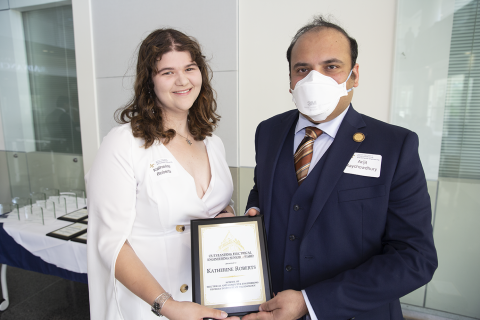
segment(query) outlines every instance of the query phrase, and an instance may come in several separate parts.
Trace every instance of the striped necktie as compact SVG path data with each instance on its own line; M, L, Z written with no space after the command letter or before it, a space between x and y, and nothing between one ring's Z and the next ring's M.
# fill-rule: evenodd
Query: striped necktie
M313 153L313 147L315 139L319 137L323 132L323 131L315 127L305 127L305 136L295 152L294 157L295 169L298 183L300 186L306 178L308 173Z

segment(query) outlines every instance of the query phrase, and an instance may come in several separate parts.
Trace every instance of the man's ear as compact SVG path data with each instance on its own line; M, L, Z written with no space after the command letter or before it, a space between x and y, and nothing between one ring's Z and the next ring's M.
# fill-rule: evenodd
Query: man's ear
M354 82L353 87L358 87L359 83L359 65L360 64L356 63L352 70L352 77L351 77Z

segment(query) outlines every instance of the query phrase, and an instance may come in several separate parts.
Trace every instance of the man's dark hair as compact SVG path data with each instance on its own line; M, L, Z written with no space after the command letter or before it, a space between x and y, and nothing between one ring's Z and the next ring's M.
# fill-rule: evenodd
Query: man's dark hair
M289 47L287 51L287 58L289 65L289 72L291 69L291 56L292 50L294 46L300 37L306 33L313 30L318 31L325 28L331 28L336 30L343 34L348 40L350 45L351 53L351 60L352 64L351 67L355 66L358 55L358 45L356 40L348 35L348 34L343 28L336 24L330 21L326 18L321 15L317 15L319 16L314 16L313 21L299 29L296 34L293 38Z

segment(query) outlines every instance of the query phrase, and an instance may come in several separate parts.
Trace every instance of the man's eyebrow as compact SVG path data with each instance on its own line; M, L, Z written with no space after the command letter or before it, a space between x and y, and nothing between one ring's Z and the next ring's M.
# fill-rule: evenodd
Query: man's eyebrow
M321 62L321 64L327 64L336 63L343 64L345 63L341 60L336 58L332 58ZM310 64L305 62L297 62L293 67L293 69L300 67L306 67L310 66Z
M294 69L298 67L308 67L309 65L308 63L302 62L297 62L293 67Z
M322 62L322 64L323 64L337 63L344 64L344 62L336 58L331 58L333 59L329 59Z

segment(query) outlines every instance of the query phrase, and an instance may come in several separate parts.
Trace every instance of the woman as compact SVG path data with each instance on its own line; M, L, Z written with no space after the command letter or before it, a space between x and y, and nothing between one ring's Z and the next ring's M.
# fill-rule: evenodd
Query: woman
M210 82L210 69L201 53L199 43L177 30L162 29L152 32L142 43L139 49L133 100L117 114L117 119L122 125L111 130L102 143L87 179L89 218L88 241L88 266L91 319L157 319L156 314L172 319L200 319L206 317L221 319L227 317L226 313L189 302L191 298L190 220L234 215L229 203L234 188L225 158L225 151L221 140L212 133L219 119L215 112L216 104Z

